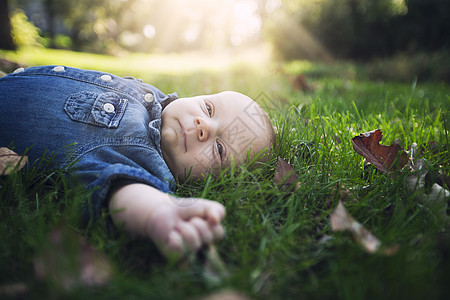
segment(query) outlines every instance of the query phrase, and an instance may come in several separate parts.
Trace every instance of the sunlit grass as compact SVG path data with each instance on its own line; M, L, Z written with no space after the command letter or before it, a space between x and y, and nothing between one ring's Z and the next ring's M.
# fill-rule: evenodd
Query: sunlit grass
M175 53L150 54L136 53L129 53L125 52L116 56L111 56L85 53L62 50L58 50L39 48L24 48L16 52L8 51L0 51L1 57L27 65L31 66L52 64L53 65L64 65L87 69L101 70L116 73L120 75L129 74L135 74L140 75L144 74L177 75L184 75L199 72L220 72L229 70L238 64L242 64L252 66L256 65L263 66L268 63L268 58L267 51L261 49L257 50L250 49L238 52L230 50L213 53L196 52L179 54Z
M290 163L298 173L301 186L293 195L273 185L274 163L253 171L242 169L217 179L179 186L176 193L181 196L203 196L223 203L227 209L225 224L228 236L216 246L231 275L218 282L208 280L202 272L204 268L200 259L184 265L167 265L148 242L106 232L102 224L93 224L86 230L79 226L73 213L87 192L70 188L62 175L64 170L40 170L29 165L24 172L0 179L1 211L0 234L3 238L0 254L1 283L24 283L31 288L29 295L41 298L51 295L57 297L110 299L120 298L191 299L224 289L233 289L257 299L436 299L448 296L447 275L450 267L449 252L448 220L436 210L417 200L423 191L411 194L404 188L408 170L394 177L378 172L375 168L365 165L363 159L352 149L351 137L380 127L383 132L382 144L388 145L398 139L403 149L409 149L411 143L426 144L436 143L437 149L423 153L430 174L427 187L438 174L449 174L449 127L450 87L442 83L371 81L359 75L359 66L349 63L336 63L331 66L306 62L298 62L282 65L247 61L243 66L237 61L217 69L209 66L210 58L191 60L191 55L133 55L117 58L69 52L39 50L41 55L22 53L6 53L8 58L29 64L62 64L114 72L115 67L123 75L138 75L166 91L193 94L224 89L234 89L248 94L263 102L278 132L278 155ZM62 221L67 222L89 239L90 243L109 258L115 269L111 284L101 288L84 288L75 291L55 293L49 286L41 287L34 275L31 259L41 249L47 232ZM335 233L330 229L329 216L340 198L338 189L348 189L354 197L344 203L352 215L386 245L399 244L399 250L395 255L367 254L347 233ZM314 91L306 92L295 90L289 78L303 73Z
M121 76L132 76L143 80L156 86L164 92L169 93L176 91L182 96L189 96L202 94L215 93L225 90L233 90L245 92L254 97L262 91L269 92L277 86L276 82L270 83L271 78L268 74L272 68L267 49L263 48L245 50L240 52L226 51L211 53L198 52L179 54L174 53L168 54L154 54L124 53L118 56L112 56L57 50L37 48L23 49L16 52L10 51L0 51L0 57L15 61L27 66L48 65L61 65L108 72Z

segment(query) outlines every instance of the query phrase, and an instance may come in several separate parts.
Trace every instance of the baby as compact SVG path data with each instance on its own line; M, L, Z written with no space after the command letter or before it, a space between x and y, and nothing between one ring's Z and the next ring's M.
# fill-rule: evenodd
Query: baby
M188 251L193 252L223 237L224 230L221 224L225 214L224 206L216 202L204 199L182 199L172 195L175 180L182 182L189 178L199 179L210 174L215 175L234 164L240 164L249 158L264 157L275 143L275 134L269 119L259 105L247 96L236 92L224 92L217 94L178 99L176 94L166 95L153 86L131 77L122 78L106 73L59 66L44 66L18 70L0 79L0 146L13 146L16 152L28 154L30 164L41 157L47 150L55 154L55 167L66 168L93 192L84 213L87 218L97 218L102 208L109 208L113 222L131 234L150 238L165 256L180 256Z

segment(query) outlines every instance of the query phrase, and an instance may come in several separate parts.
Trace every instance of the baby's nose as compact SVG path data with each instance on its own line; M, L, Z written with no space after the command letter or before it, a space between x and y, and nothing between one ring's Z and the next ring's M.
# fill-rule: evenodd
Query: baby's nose
M200 117L196 117L194 120L195 125L197 130L197 134L199 141L203 142L207 140L208 138L209 130L209 126L208 122L204 119Z

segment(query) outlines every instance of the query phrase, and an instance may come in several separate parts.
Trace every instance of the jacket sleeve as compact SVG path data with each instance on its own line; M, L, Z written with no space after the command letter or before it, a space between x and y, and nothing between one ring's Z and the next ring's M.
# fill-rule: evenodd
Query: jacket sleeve
M91 191L90 197L85 203L82 214L85 222L92 218L97 219L101 214L102 208L107 207L111 190L113 190L124 183L141 183L149 185L165 193L171 193L174 186L174 179L162 157L154 151L148 152L147 156L153 167L149 169L144 168L139 162L133 161L110 148L108 149L98 149L87 154L82 157L75 163L71 172L75 178L83 184L87 189ZM107 159L101 159L105 151L108 151Z

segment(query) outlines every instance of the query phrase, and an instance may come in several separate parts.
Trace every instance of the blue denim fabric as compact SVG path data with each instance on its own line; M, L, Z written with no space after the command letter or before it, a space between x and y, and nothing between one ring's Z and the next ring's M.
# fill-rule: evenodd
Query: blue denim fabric
M8 146L12 141L17 153L22 154L31 146L28 154L30 163L41 157L47 149L56 155L57 167L69 167L69 171L79 177L84 185L93 191L91 198L94 216L98 216L114 180L120 179L148 184L164 192L170 192L173 188L174 179L163 159L160 147L161 112L164 106L176 98L176 94L166 95L153 86L132 78L124 78L104 73L60 66L43 66L21 70L0 79L0 146ZM87 210L84 215L90 215Z

